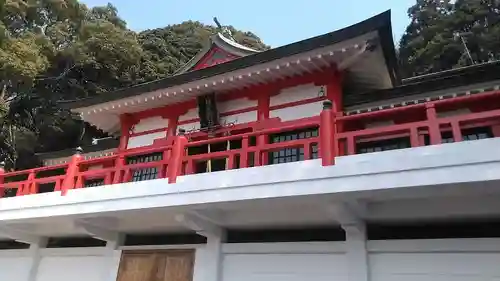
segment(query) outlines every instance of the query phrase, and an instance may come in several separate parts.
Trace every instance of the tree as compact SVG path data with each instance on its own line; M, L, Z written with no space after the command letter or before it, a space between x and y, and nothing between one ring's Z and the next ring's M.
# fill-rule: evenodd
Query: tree
M417 75L449 69L456 67L498 59L500 55L500 27L498 23L500 19L500 0L458 0L454 1L444 0L419 0L407 11L411 21L400 41L399 58L402 68L403 75L407 77ZM468 55L464 46L464 42L469 50L472 60Z
M45 152L70 148L91 143L92 137L104 137L104 133L81 121L70 112L58 107L57 100L70 100L105 94L111 91L171 75L201 49L205 40L215 31L215 27L189 21L178 25L137 33L129 30L113 5L89 8L75 0L0 0L0 160L6 160L9 168L28 168L37 163L34 152ZM253 33L232 29L238 42L257 48L267 48Z
M210 36L218 32L217 27L212 26L193 21L187 21L180 24L167 26L167 27L144 31L140 33L138 38L149 60L158 67L156 74L159 75L155 78L161 78L171 75L200 51L208 41ZM269 48L255 35L250 32L237 31L234 27L230 26L229 29L232 33L235 40L244 45L259 50L265 50Z
M443 1L439 0L417 0L417 3L408 9L408 15L411 21L400 41L399 47L399 58L402 65L403 75L410 76L426 73L447 68L443 64L448 61L443 50L450 42L453 37L453 32L448 30L446 26L446 17L451 11L452 7L448 0ZM433 61L435 63L427 63Z

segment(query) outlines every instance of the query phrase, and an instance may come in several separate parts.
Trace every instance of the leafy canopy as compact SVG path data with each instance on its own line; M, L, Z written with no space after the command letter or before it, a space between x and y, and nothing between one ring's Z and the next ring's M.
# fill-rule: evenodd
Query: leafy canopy
M417 0L415 5L409 8L408 13L411 21L400 41L399 58L403 72L406 77L434 72L472 64L496 60L500 59L500 0ZM464 42L471 53L469 57L464 46Z

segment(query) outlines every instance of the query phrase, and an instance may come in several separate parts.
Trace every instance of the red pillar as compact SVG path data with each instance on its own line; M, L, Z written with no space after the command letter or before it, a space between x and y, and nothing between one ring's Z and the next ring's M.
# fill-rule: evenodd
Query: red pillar
M432 103L428 103L427 105L426 103L426 111L427 119L429 124L429 128L430 144L433 145L440 144L442 143L442 139L439 124L437 118L437 114L435 106L436 105Z
M127 148L130 131L130 130L132 126L132 117L128 114L124 114L120 116L121 130L120 142L118 150L121 151L121 150L125 150Z
M271 92L272 91L268 90L261 93L258 98L258 112L257 110L258 116L257 115L258 121L264 121L270 118L270 100ZM258 135L257 138L257 145L260 149L255 153L255 165L259 166L260 165L267 165L269 161L267 153L261 153L261 149L265 147L265 146L269 141L269 135Z
M184 136L185 132L182 128L179 131L179 136L176 137L173 145L172 150L171 156L167 170L168 179L169 183L175 183L177 177L181 175L182 172L183 160L185 152L185 148L189 140Z
M257 106L258 112L258 121L269 119L270 113L270 95L268 92L264 92L259 95L258 100L258 108Z
M75 178L77 175L79 171L79 163L82 158L82 155L81 155L83 151L81 147L77 147L75 154L72 157L68 165L68 167L66 173L66 177L64 178L61 190L61 194L66 196L66 194L69 189L73 189L75 186Z
M331 101L324 101L323 104L323 109L320 115L320 153L322 160L322 165L325 166L334 165L335 157L335 116L331 106L333 106Z
M500 137L500 125L494 125L491 127L492 131L494 137Z
M176 135L177 128L178 126L178 122L179 116L175 116L175 117L168 118L168 125L167 134L166 138L172 137Z
M326 92L327 97L332 103L332 110L334 114L335 120L337 116L338 117L343 116L343 103L342 80L342 73L337 71L333 74L333 78L326 86L327 94ZM343 122L335 122L334 127L334 133L340 133L344 131L344 126ZM344 145L339 147L335 147L335 149L338 149L338 155L346 155Z
M5 192L5 187L3 186L4 182L5 167L5 163L6 162L2 161L0 163L0 198L2 198L4 196Z
M118 151L119 155L117 159L116 158L115 167L115 171L113 179L112 184L116 184L121 183L124 179L123 177L124 171L123 169L126 164L125 161L126 161L124 156L121 152L120 150Z

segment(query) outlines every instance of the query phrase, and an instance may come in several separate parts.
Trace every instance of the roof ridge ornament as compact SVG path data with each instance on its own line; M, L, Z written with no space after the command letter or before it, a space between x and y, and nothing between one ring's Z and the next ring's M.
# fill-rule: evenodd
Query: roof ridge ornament
M218 21L217 17L214 17L213 19L215 23L216 24L218 29L221 34L234 42L237 42L234 38L231 31L228 27L229 26L224 26Z

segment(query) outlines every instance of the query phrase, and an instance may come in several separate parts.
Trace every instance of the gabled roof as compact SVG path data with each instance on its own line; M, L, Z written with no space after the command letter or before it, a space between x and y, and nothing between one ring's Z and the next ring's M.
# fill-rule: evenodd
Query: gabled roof
M209 42L200 52L177 71L175 75L181 74L195 69L199 69L204 68L202 64L211 58L218 54L225 55L226 60L220 59L218 61L219 63L224 62L243 57L254 54L260 52L258 51L240 44L236 42L231 39L227 38L221 33L218 33L210 37Z

